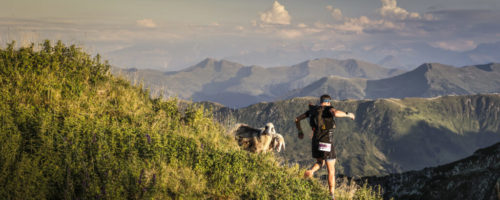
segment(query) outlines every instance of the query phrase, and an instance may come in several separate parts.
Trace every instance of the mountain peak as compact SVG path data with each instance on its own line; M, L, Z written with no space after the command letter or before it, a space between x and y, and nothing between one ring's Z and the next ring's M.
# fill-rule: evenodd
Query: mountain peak
M187 68L184 70L181 71L185 72L189 72L193 71L197 69L205 69L214 68L218 71L219 70L224 66L228 66L233 67L233 66L237 68L243 67L244 66L238 63L237 63L222 59L223 60L218 60L214 58L210 58L208 57L206 58L197 64L188 68Z
M351 59L340 60L331 58L315 58L317 59L308 60L303 62L303 63L308 65L309 66L321 64L333 64L350 65L357 65L361 63L368 64L370 64L356 59L349 58Z
M356 68L385 68L378 65L351 58L349 59L341 60L330 58L315 58L317 59L308 60L298 64L298 66L309 67L307 68L323 66L324 67L330 67L335 66L339 67L341 66L345 68L355 69Z
M208 58L206 58L199 63L212 63L220 61L214 58L206 57Z
M227 60L223 59L218 60L218 59L207 57L207 58L203 60L203 61L199 63L202 64L200 63L209 64L226 64L237 65L241 65L241 64Z
M500 64L496 63L490 63L486 64L480 65L467 66L463 68L474 68L488 72L496 71L500 71Z
M414 71L419 72L426 72L440 70L438 71L445 70L456 69L456 67L451 66L438 63L424 63L415 69Z

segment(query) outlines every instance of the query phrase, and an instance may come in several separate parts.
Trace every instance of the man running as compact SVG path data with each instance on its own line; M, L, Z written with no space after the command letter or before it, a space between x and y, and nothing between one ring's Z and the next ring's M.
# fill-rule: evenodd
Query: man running
M305 172L304 176L310 178L318 170L326 163L328 172L328 179L329 189L333 199L334 199L335 179L335 168L336 155L334 150L332 137L335 126L335 122L334 117L347 117L353 120L355 119L355 114L337 110L331 106L331 97L326 94L320 97L320 106L309 105L309 110L295 119L296 126L298 130L298 136L301 140L304 136L300 123L300 121L306 118L309 118L309 122L313 132L312 143L312 156L316 159L316 163L311 168Z

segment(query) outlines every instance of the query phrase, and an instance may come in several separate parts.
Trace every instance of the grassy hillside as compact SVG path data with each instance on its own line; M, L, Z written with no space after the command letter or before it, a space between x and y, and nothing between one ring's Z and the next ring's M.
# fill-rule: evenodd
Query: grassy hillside
M225 134L225 130L200 108L190 106L185 110L180 110L175 99L166 101L150 98L150 94L139 87L133 86L123 79L111 76L108 71L110 65L101 61L99 56L92 57L73 46L68 47L59 42L54 46L47 41L43 45L14 49L13 43L0 51L0 199L290 199L324 199L328 197L326 188L317 181L301 179L302 170L298 166L282 167L272 154L256 155L239 150L232 137Z
M429 99L421 98L334 101L333 105L338 109L356 113L356 118L355 122L345 118L337 119L337 128L335 132L335 144L338 157L338 172L353 176L379 175L418 169L426 167L439 165L459 159L471 154L475 150L500 141L500 95L496 94L486 95L450 96ZM315 103L319 100L315 98L297 98L289 100L256 104L248 107L236 110L218 107L215 115L221 117L221 121L247 123L254 126L261 127L267 122L274 122L277 132L284 135L287 145L287 150L281 155L288 161L308 165L312 162L310 150L310 139L298 140L297 133L294 123L294 118L307 110L308 103ZM308 124L305 119L301 124L310 132ZM230 119L222 117L228 115L234 116Z

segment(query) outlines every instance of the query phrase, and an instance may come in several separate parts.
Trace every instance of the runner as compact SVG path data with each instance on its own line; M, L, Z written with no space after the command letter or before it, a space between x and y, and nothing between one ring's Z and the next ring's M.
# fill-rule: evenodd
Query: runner
M309 118L309 122L313 132L312 143L312 156L316 159L316 163L311 168L305 172L304 177L311 178L315 172L321 168L326 162L328 173L328 180L329 188L332 198L335 199L334 195L335 185L335 166L336 156L332 140L333 132L336 126L334 117L347 117L353 120L355 119L355 114L337 110L331 106L331 97L326 94L320 97L320 106L309 105L309 110L295 119L296 126L298 130L298 136L301 140L304 136L300 123L300 121L306 118Z

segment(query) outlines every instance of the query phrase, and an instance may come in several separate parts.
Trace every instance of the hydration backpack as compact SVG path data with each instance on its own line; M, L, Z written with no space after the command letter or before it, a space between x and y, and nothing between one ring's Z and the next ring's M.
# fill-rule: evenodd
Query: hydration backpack
M309 123L313 131L317 131L322 132L333 129L337 126L336 125L333 114L329 111L334 107L330 106L325 106L309 105Z

